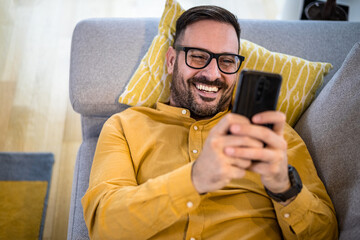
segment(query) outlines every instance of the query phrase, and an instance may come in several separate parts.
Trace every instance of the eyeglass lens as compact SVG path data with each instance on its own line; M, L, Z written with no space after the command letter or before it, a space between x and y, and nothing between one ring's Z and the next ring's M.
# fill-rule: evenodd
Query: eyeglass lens
M187 53L187 59L186 57L187 63L188 65L194 68L199 68L197 69L203 68L211 61L211 57L209 53L208 52L197 49L189 49ZM221 71L228 73L233 73L237 71L241 62L238 56L234 55L226 54L222 54L218 57L217 61L219 67Z

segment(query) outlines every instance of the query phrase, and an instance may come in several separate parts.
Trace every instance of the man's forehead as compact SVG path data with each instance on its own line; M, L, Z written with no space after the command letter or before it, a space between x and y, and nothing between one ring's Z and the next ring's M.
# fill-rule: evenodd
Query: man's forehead
M231 24L212 20L202 20L191 24L186 27L179 40L180 45L203 48L211 51L220 52L232 52L236 53L238 49L238 40L237 35L235 29Z

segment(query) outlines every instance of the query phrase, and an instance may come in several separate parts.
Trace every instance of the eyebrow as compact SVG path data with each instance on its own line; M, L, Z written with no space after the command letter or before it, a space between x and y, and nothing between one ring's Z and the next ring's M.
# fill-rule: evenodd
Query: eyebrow
M183 45L179 45L177 46L192 48L202 50L208 52L210 52L214 54L233 54L237 55L240 53L236 52L238 53L228 52L213 52L207 49L199 47L187 46Z

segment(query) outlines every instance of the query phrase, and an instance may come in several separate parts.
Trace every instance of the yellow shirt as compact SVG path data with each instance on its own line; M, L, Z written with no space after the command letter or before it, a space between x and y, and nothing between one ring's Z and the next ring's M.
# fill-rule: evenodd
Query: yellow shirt
M188 110L174 107L159 103L156 109L141 107L133 107L113 116L105 123L99 138L91 171L89 187L82 201L85 219L91 239L204 239L272 239L337 239L338 231L334 208L318 175L304 143L291 127L286 126L285 137L288 143L288 162L297 169L302 180L304 187L295 200L285 207L270 199L265 191L258 174L249 171L244 178L233 181L221 190L203 195L198 194L191 181L191 166L199 155L210 131L227 112L219 113L211 119L197 121L191 118Z

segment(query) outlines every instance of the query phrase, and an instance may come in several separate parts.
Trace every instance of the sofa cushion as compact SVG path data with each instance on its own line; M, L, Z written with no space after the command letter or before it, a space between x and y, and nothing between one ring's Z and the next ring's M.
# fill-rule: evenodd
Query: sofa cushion
M73 184L71 198L71 204L69 214L68 234L67 239L82 240L89 239L88 232L85 222L83 214L83 210L81 202L81 199L84 195L89 185L89 178L91 170L92 163L96 148L98 137L85 139L79 149L75 166L74 173Z
M296 122L302 113L306 109L313 99L317 89L322 85L324 75L333 67L329 63L312 62L296 57L280 53L272 52L256 44L241 38L240 55L245 56L245 61L240 70L247 68L263 71L279 73L283 76L283 82L278 104L277 109L283 112L287 115L287 122L293 126ZM164 12L159 24L158 34L154 39L148 51L119 99L120 103L136 106L146 106L153 107L157 101L164 102L168 101L170 93L170 88L171 76L166 73L165 57L168 47L172 44L175 31L176 20L184 11L178 3L174 0L167 0Z
M346 58L342 66L325 87L301 118L295 128L306 142L313 159L319 175L326 187L336 209L340 231L340 239L357 239L360 234L360 230L359 226L360 222L360 191L359 187L360 183L360 163L359 159L360 153L359 141L360 131L360 67L360 41L354 45L354 46Z

